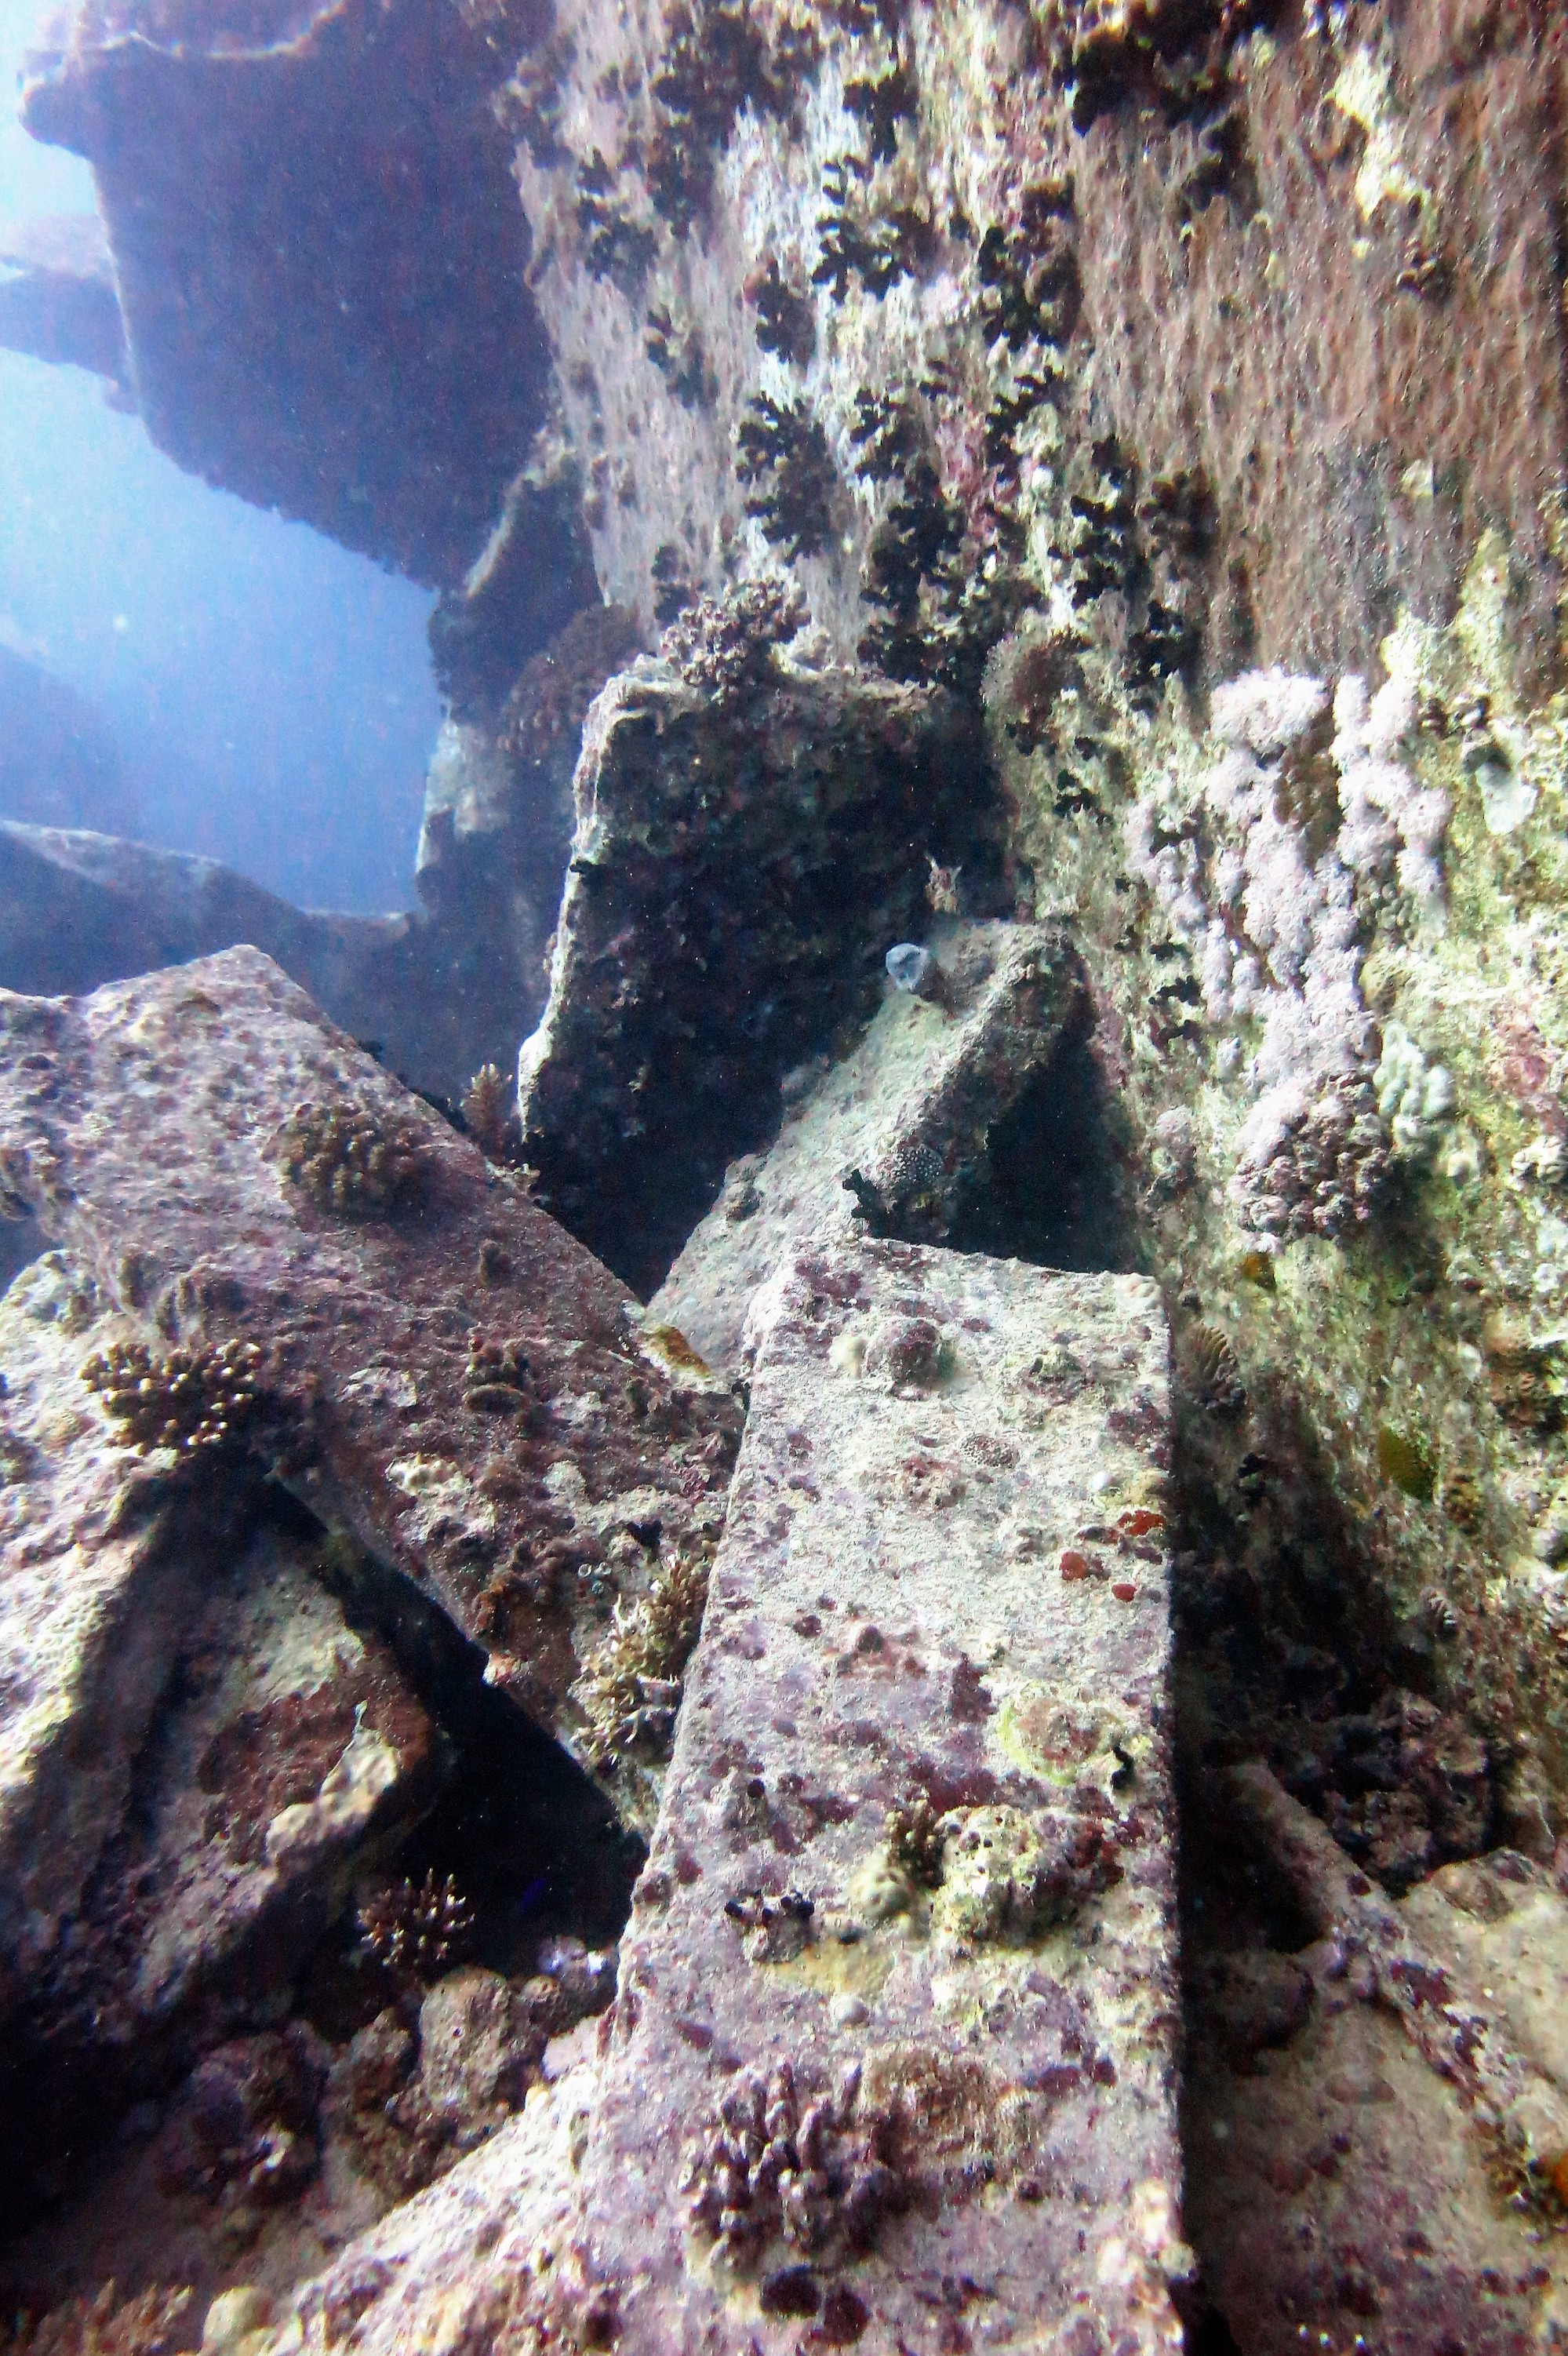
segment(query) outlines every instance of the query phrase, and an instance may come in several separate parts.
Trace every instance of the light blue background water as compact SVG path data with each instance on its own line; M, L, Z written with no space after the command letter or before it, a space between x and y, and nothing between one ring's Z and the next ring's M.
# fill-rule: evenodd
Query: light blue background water
M301 905L372 911L408 905L424 771L441 716L424 634L431 595L275 514L255 509L187 476L154 449L139 422L110 409L93 376L0 351L0 637L25 647L98 708L127 776L144 840L222 858ZM0 220L92 209L92 175L81 160L31 141L16 120L16 75L41 0L0 0Z

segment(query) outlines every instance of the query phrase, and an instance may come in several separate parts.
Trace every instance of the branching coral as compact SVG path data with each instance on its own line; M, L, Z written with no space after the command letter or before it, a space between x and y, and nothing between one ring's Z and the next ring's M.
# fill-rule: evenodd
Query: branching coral
M1370 1215L1383 1191L1389 1167L1389 1138L1370 1081L1362 1073L1332 1076L1313 1095L1304 1083L1282 1082L1261 1099L1242 1129L1231 1191L1244 1226L1290 1241L1313 1234L1332 1237Z
M717 396L718 384L699 335L689 324L678 324L667 305L655 305L648 311L645 348L649 359L665 378L674 397L687 408L711 407Z
M774 670L774 649L794 636L807 620L804 600L790 584L763 577L749 582L720 601L700 597L686 607L666 631L660 644L659 654L693 686L720 701L763 685Z
M439 1879L432 1868L418 1884L407 1879L377 1890L359 1909L357 1919L361 1949L400 1981L429 1984L465 1953L472 1933L472 1913L451 1875Z
M869 2111L860 2103L860 2072L853 2068L834 2091L807 2098L799 2089L791 2062L782 2060L766 2072L752 2068L740 2072L719 2099L716 2115L688 2149L681 2180L694 2230L736 2268L752 2269L778 2238L810 2256L857 2255L871 2246L882 2218L905 2207L910 2194L897 2158L899 2121L893 2115Z
M345 1215L371 1215L388 1213L417 1198L426 1183L430 1161L428 1147L419 1130L411 1122L385 1119L344 1102L324 1105L306 1102L296 1106L280 1135L280 1158L287 1177L319 1207Z
M589 1724L584 1745L595 1766L613 1769L622 1752L637 1748L665 1756L673 1735L682 1673L699 1633L707 1594L709 1563L706 1554L677 1555L656 1574L646 1593L630 1605L616 1601L608 1640L596 1650L573 1691Z
M196 1352L177 1349L159 1359L139 1342L116 1342L80 1368L81 1380L101 1398L107 1414L123 1428L124 1442L143 1453L166 1447L187 1455L241 1441L267 1405L259 1377L263 1355L257 1344L230 1340Z
M981 287L979 312L982 331L988 344L1003 341L1016 353L1032 342L1061 348L1070 339L1079 314L1081 289L1072 224L1073 203L1072 183L1064 180L1043 183L1024 191L1018 227L1010 233L995 223L986 230L977 252L976 267Z
M886 1850L892 1867L916 1887L929 1890L939 1887L943 1879L944 1834L941 1828L942 1820L927 1795L923 1794L915 1801L899 1805L889 1813L886 1822Z
M513 1162L519 1157L521 1141L515 1107L515 1087L494 1063L487 1062L475 1073L461 1100L461 1109L466 1129L487 1159L496 1163Z

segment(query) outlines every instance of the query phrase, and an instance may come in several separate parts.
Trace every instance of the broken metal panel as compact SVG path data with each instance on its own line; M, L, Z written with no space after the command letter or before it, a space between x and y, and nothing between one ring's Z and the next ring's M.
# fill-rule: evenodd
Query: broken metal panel
M0 269L15 273L0 277L0 348L29 353L52 363L68 363L93 370L122 390L126 374L124 338L108 244L96 214L48 216L0 227Z
M157 1480L128 1451L79 1369L133 1331L64 1255L51 1253L0 1299L0 2017L55 2018L48 2069L58 2093L66 2062L155 2046L199 1995L209 2019L289 1981L371 1843L397 1837L428 1807L449 1765L432 1719L377 1636L351 1630L339 1605L311 1578L311 1546L247 1526L248 1483Z
M1168 2286L1188 2263L1178 2233L1173 1832L1167 1705L1167 1334L1154 1287L1139 1278L1062 1276L883 1241L795 1251L775 1284L727 1526L650 1861L637 1887L584 2173L584 2214L575 2253L576 2329L637 2351L792 2350L812 2319L827 2344L966 2345L941 2326L1062 2351L1180 2346Z
M709 1364L729 1369L741 1363L745 1321L752 1297L775 1269L787 1239L850 1238L859 1231L937 1244L950 1237L963 1200L986 1185L990 1134L1030 1085L1045 1076L1082 1002L1082 969L1061 935L1049 926L997 923L948 926L935 944L933 973L923 993L890 992L862 1042L792 1110L770 1151L732 1163L719 1200L690 1237L650 1307L650 1316L678 1328Z
M478 555L543 413L548 350L526 281L529 235L512 183L508 147L489 107L499 52L450 0L332 0L210 10L87 1L53 49L30 59L23 117L35 136L72 148L92 163L123 316L133 395L155 443L182 466L261 505L276 507L422 582L454 584Z
M489 1677L550 1732L571 1741L584 1724L571 1687L613 1631L614 1603L632 1609L665 1579L698 1577L720 1520L741 1413L725 1385L641 1328L638 1304L504 1172L361 1053L258 950L239 948L73 1001L0 996L0 1188L69 1246L155 1354L226 1344L259 1352L243 1433L322 1520L352 1532L379 1562L412 1580L486 1655Z

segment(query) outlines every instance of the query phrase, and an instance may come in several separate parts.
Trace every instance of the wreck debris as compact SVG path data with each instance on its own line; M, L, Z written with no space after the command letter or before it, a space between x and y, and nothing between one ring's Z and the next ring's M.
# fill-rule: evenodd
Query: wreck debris
M775 584L761 584L736 608L699 605L671 627L664 657L683 661L679 675L645 666L613 681L592 710L576 783L578 822L544 1018L518 1059L523 1152L540 1175L537 1197L640 1290L651 1293L737 1153L755 1150L776 1127L783 1078L876 1010L885 948L921 926L929 860L962 864L978 886L993 867L965 756L966 723L944 695L795 667L776 650L795 610Z
M93 159L136 398L153 440L180 464L423 580L454 584L477 555L544 406L549 346L528 286L528 237L491 94L507 71L475 19L458 8L346 17L337 6L312 0L269 20L279 34L237 48L220 31L170 45L151 19L128 40L90 13L62 20L53 49L31 58L25 115L31 130ZM234 188L235 204L212 210L202 191ZM402 290L392 305L365 299L376 284ZM381 178L376 202L366 201L370 155ZM363 136L342 135L347 103ZM432 337L426 324L439 315L450 330Z
M712 1365L735 1368L743 1361L742 1335L751 1298L772 1274L786 1236L847 1237L858 1231L935 1242L951 1235L964 1202L986 1191L991 1135L1032 1086L1049 1086L1046 1076L1080 1008L1080 969L1061 936L1040 926L950 925L935 950L914 951L924 987L919 997L901 985L893 960L910 958L912 943L887 953L893 988L859 1047L797 1102L770 1153L747 1162L687 1242L655 1301L653 1312L681 1327ZM734 1185L743 1183L752 1204L746 1218L735 1217Z
M1169 1852L1166 1846L1163 1577L1154 1569L1134 1606L1042 1583L1015 1536L1032 1519L1040 1541L1086 1515L1090 1470L1114 1497L1157 1499L1166 1442L1165 1334L1153 1289L1136 1279L1065 1277L890 1242L792 1248L772 1292L742 1455L659 1821L623 1950L619 1996L582 2167L581 2244L615 2296L624 2341L659 2351L704 2332L729 2348L725 2268L755 2278L765 2312L817 2315L840 2292L915 2329L917 2263L995 2285L991 2319L1028 2337L1072 2309L1074 2287L1175 2344L1167 2283L1187 2263L1176 2239ZM921 1785L943 1797L950 1867L930 1905L868 1906L861 1861L886 1854L890 1806ZM895 1319L912 1298L959 1344L951 1376L911 1399L849 1373L838 1340ZM904 1484L912 1454L952 1455L976 1419L1019 1451L985 1494L934 1512ZM794 1910L795 1934L765 1966L736 1975L726 1887ZM1061 1334L1101 1375L1040 1417L1010 1371ZM997 1896L995 1841L1004 1819L1045 1876L1021 1908ZM684 2190L636 2163L652 2140L686 2146ZM899 1820L928 1886L934 1829L918 1809ZM979 2008L990 2032L976 2052L959 2024ZM740 2071L714 2085L712 2051L736 2055ZM1012 1997L1019 1943L1031 1959L1025 1997ZM1118 1748L1137 1763L1135 1790L1119 1781ZM813 1718L789 1697L810 1690L826 1704ZM1083 1697L1064 1720L1055 1700L1063 1688Z
M368 1851L403 1837L438 1795L453 1767L450 1750L386 1644L368 1627L355 1630L315 1576L315 1544L257 1514L257 1490L234 1451L206 1444L184 1451L179 1482L116 1445L79 1376L83 1346L120 1365L139 1350L101 1293L64 1255L47 1252L0 1302L5 1433L26 1455L25 1480L0 1493L0 1651L30 1665L25 1700L13 1690L0 1721L0 2012L20 2084L44 2071L49 2100L12 2111L7 2165L21 2177L101 2130L106 2090L199 2022L208 2040L255 2007L284 2004L344 1886ZM34 2023L50 2022L41 2062Z
M1555 2083L1536 2055L1520 2052L1505 2019L1488 2017L1483 2008L1490 1992L1464 1985L1424 1944L1421 1926L1442 1918L1435 1888L1426 1901L1402 1907L1369 1887L1333 1837L1304 1805L1290 1798L1266 1766L1254 1762L1230 1771L1228 1789L1248 1837L1267 1856L1271 1870L1284 1874L1298 1904L1318 1934L1364 1956L1375 1976L1379 1999L1396 2012L1413 2044L1440 2074L1458 2083L1482 2115L1496 2129L1513 2126L1527 2163L1551 2169L1568 2148L1568 2090Z
M577 1715L570 1692L598 1637L608 1589L633 1602L648 1578L642 1549L610 1567L608 1538L628 1522L658 1521L670 1546L697 1540L720 1516L740 1415L723 1383L644 1344L630 1296L531 1202L527 1192L344 1039L264 956L240 949L74 1001L0 998L0 1172L53 1233L69 1235L147 1349L263 1351L279 1422L249 1430L318 1519L353 1533L379 1562L409 1577L489 1655L491 1677L551 1731L571 1740ZM278 1180L274 1141L299 1102L354 1110L306 1125L330 1202L346 1170L349 1202L398 1205L411 1165L421 1173L418 1204L404 1217L320 1215L314 1196ZM491 1464L496 1391L508 1390L508 1462ZM23 1064L41 1035L54 1040L49 1089ZM600 1584L554 1575L560 1562L597 1567ZM477 1269L490 1331L475 1331Z

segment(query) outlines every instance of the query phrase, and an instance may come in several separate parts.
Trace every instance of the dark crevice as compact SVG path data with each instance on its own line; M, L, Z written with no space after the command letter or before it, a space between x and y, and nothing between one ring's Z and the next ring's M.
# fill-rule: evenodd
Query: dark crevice
M0 1219L0 1292L4 1291L20 1272L34 1262L48 1247L48 1240L37 1221L29 1216L16 1218L6 1216Z
M1068 1032L1047 1068L1028 1086L991 1130L987 1154L960 1194L948 1242L951 1248L1072 1271L1132 1270L1138 1263L1131 1195L1116 1145L1122 1117L1097 1056L1087 1012Z
M391 1871L417 1881L428 1871L454 1878L475 1919L470 1960L507 1975L527 1969L541 1939L566 1932L596 1947L616 1942L630 1911L631 1889L646 1854L642 1839L622 1826L607 1798L563 1749L485 1680L485 1656L404 1576L376 1562L350 1542L330 1537L324 1546L321 1575L351 1624L376 1634L390 1646L406 1678L455 1747L458 1758L444 1795L406 1843ZM354 1952L357 1934L347 1920L334 1926L312 1966L313 1987Z
M218 1482L182 1484L167 1544L187 1553L204 1541L213 1581L232 1583L238 1602L255 1539L269 1529L313 1567L355 1631L390 1651L403 1679L445 1737L447 1771L432 1806L391 1851L368 1842L359 1863L368 1885L452 1878L471 1925L457 1960L517 1978L532 1972L542 1943L566 1933L593 1949L613 1946L624 1924L645 1845L622 1827L608 1801L562 1749L484 1680L485 1658L408 1579L376 1563L352 1541L330 1535L288 1494L245 1467L228 1466ZM134 1767L129 1804L82 1898L80 1921L87 1983L62 1947L6 2026L0 2062L0 2214L7 2230L93 2195L93 2184L114 2170L117 2126L133 2105L162 2104L209 2048L225 2039L302 2020L336 2047L406 1993L364 1951L348 1877L287 1889L226 1963L165 2019L146 2021L100 1988L94 1957L115 1956L133 1978L145 1927L135 1887L179 1714L191 1697L191 1665L177 1657Z

